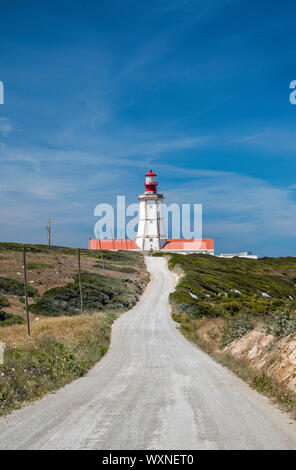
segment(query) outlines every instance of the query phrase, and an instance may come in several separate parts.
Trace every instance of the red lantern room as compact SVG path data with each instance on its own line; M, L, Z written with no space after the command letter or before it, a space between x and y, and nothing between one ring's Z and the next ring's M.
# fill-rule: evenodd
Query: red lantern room
M157 192L157 190L156 188L158 184L156 180L156 174L152 172L152 169L150 169L149 174L148 172L145 176L145 192Z

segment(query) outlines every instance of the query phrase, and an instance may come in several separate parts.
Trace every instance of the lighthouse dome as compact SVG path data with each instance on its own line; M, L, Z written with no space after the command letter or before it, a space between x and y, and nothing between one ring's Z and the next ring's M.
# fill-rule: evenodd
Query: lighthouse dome
M148 173L144 176L158 176L156 174L152 172L152 169L150 169L149 173Z

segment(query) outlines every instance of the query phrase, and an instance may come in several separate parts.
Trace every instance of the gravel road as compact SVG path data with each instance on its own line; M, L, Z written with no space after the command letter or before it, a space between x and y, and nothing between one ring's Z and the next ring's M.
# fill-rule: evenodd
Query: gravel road
M296 449L296 424L267 399L248 387L244 382L187 341L179 332L169 314L168 295L174 288L176 283L175 275L169 272L165 259L152 257L146 259L151 275L151 281L140 301L134 308L120 317L113 325L111 347L105 357L84 377L18 411L0 419L0 449L224 449Z

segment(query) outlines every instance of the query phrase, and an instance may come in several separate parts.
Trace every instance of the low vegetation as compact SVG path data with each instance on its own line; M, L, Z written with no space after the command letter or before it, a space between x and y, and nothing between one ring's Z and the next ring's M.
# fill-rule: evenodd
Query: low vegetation
M81 376L97 361L106 353L110 340L111 326L115 317L114 313L101 313L92 315L81 315L73 318L65 317L53 318L33 323L32 328L32 335L30 339L24 336L23 327L15 326L0 329L0 340L5 342L4 364L0 366L0 416L18 407L23 403L41 397L46 393L64 385L74 379Z
M82 273L81 278L82 283L83 301L84 310L89 311L99 311L107 308L112 310L129 309L136 303L138 296L136 292L128 287L124 281L120 279L115 280L95 273ZM74 282L61 287L55 287L45 292L43 296L37 299L36 302L30 305L30 311L39 315L53 316L64 315L77 315L81 313L80 293L78 281L78 275L74 275Z
M24 295L24 283L17 280L11 279L7 277L0 277L0 292L3 294L9 294L21 296ZM28 297L32 297L38 293L37 289L29 285L28 288Z
M32 263L27 263L27 269L30 270L38 269L47 268L53 269L54 267L53 265L45 263L38 263L30 262Z
M37 245L26 245L27 253L27 273L30 315L32 319L39 316L77 315L81 313L80 308L80 294L78 280L77 250L73 248ZM85 313L106 310L107 306L109 310L124 310L133 306L148 280L148 279L141 253L125 252L114 252L102 251L103 261L99 251L81 250L83 306ZM25 317L23 270L22 245L11 243L0 243L0 308L10 314Z
M9 301L6 297L1 294L0 295L0 308L7 307L11 306L10 305L10 302Z
M172 307L172 316L180 325L181 332L191 341L196 343L221 362L231 368L258 390L274 397L279 401L286 404L289 409L295 409L295 397L278 383L265 372L258 375L245 363L230 356L227 348L233 341L238 340L257 327L279 339L296 333L296 274L296 258L263 258L256 260L238 258L226 259L203 255L180 255L174 254L169 256L168 265L181 276L175 291L169 296Z
M27 336L25 321L22 245L6 243L0 243L0 341L5 343L4 365L0 365L0 415L8 412L63 385L84 374L108 349L112 323L117 316L133 306L147 283L149 278L145 268L143 257L140 253L103 251L103 264L99 251L81 250L83 314L81 310L77 265L77 250L65 247L51 247L39 245L27 245L27 267L31 337Z
M14 315L1 310L0 311L0 327L10 326L14 324L22 324L24 323L24 319L18 315Z
M285 304L296 296L296 258L264 258L256 260L238 258L226 259L205 255L192 255L184 256L173 254L168 261L171 269L180 268L184 274L171 298L172 303L179 306L184 311L188 310L197 318L205 315L214 317L219 316L225 317L234 316L241 312L248 313L260 317L267 315L272 311Z
M281 337L290 335L296 331L296 301L291 301L286 305L281 308L270 314L265 323L267 332L277 337Z

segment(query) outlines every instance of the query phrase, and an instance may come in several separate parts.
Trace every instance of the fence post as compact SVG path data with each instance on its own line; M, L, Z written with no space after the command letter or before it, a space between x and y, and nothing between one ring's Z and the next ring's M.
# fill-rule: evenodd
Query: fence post
M26 316L27 322L27 326L28 334L30 337L30 322L28 304L28 295L27 280L27 276L26 257L26 248L24 244L23 247L23 257L24 281L25 299Z
M78 247L78 266L79 284L80 296L81 308L81 312L83 312L83 302L82 289L81 272L80 254L80 250Z
M98 231L99 246L100 248L101 260L104 271L105 270L104 265L102 252L101 243L99 232Z
M111 230L112 241L113 245L113 249L115 252L115 245L113 235L113 230Z

